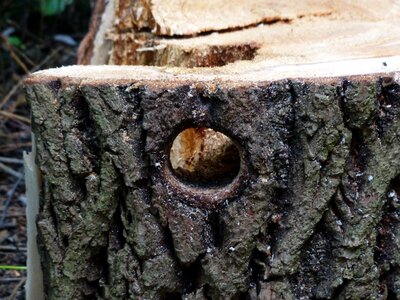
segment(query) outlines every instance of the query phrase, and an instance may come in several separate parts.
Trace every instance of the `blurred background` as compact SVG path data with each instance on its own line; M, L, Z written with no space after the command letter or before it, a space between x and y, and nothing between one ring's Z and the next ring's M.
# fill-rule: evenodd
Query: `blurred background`
M91 11L95 4L95 0L0 0L0 299L24 299L24 292L26 256L26 226L25 211L26 201L23 174L23 164L22 157L23 151L29 151L31 146L30 117L29 107L26 102L23 89L23 79L28 74L43 69L75 64L78 45L88 29Z

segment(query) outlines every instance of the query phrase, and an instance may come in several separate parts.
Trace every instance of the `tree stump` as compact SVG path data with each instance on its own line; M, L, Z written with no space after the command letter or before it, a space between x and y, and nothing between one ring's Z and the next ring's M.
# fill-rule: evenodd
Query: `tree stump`
M399 294L399 222L398 218L400 173L400 89L397 72L343 77L253 81L244 75L215 76L200 74L178 75L164 71L139 67L103 67L68 67L36 73L27 80L27 92L32 109L33 128L36 133L39 165L44 178L42 200L38 226L46 288L49 299L125 299L176 299L182 296L190 299L283 298L382 298ZM176 136L185 128L213 128L229 137L237 151L229 161L239 163L239 169L227 180L201 181L176 172L170 162L170 148ZM389 66L397 62L386 60Z
M380 0L379 6L375 0L338 0L334 1L322 0L281 1L273 0L248 0L245 4L239 0L216 0L212 1L186 0L107 0L98 0L98 4L94 13L91 27L87 36L81 44L78 59L79 64L151 65L160 66L195 67L213 67L246 60L268 63L268 65L296 64L371 57L398 55L398 50L400 7L397 0Z
M38 164L43 177L40 208L37 224L46 295L51 299L400 299L400 64L398 36L399 10L396 1L384 1L391 9L382 5L340 12L339 16L328 2L309 17L295 12L269 26L250 26L254 18L268 23L270 14L264 11L261 19L252 15L231 32L230 15L211 29L195 22L196 31L179 33L187 36L176 38L174 31L163 30L151 12L163 1L151 1L156 6L146 6L146 26L135 25L135 31L154 27L152 38L167 45L166 60L157 60L159 53L146 62L172 65L188 48L195 49L180 61L179 66L223 66L211 68L183 68L131 66L74 66L37 72L26 79L26 91L32 111L32 124L36 139ZM212 48L213 42L242 49L240 45L256 45L251 56L222 57L226 47ZM136 48L133 55L122 55L122 59L143 62ZM151 5L146 1L136 1L137 5ZM211 35L213 30L230 31ZM118 46L113 44L112 58ZM148 51L160 51L158 45Z

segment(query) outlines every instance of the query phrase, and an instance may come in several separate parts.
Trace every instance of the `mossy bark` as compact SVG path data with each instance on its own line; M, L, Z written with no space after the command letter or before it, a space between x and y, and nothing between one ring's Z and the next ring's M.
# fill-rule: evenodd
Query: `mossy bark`
M375 299L400 299L400 86L391 79L354 77L349 79L296 80L257 84L207 83L185 84L163 82L120 84L76 84L64 80L27 85L27 94L32 110L33 129L37 140L37 160L44 179L40 213L37 221L40 247L48 299ZM187 127L211 127L229 136L240 150L241 170L234 182L226 186L209 188L202 183L189 185L173 175L168 161L169 149L175 136Z

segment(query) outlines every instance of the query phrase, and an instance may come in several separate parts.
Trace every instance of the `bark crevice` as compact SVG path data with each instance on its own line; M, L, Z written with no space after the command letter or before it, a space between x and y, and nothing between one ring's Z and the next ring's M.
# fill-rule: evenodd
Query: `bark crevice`
M33 109L33 122L37 138L39 166L44 176L40 213L38 223L40 244L47 290L49 299L81 298L118 299L132 298L163 299L181 297L191 299L255 299L273 295L277 300L283 297L329 299L346 297L378 298L382 295L395 295L399 265L396 249L398 223L396 198L399 192L400 154L397 146L399 129L398 86L393 83L382 88L382 93L376 93L380 83L352 80L342 92L343 82L318 83L293 80L240 88L198 83L195 88L186 84L161 88L162 84L87 85L71 86L67 83L28 87L28 96ZM170 139L186 126L211 126L232 136L240 148L245 171L241 174L242 185L218 187L205 197L200 192L172 180L168 175ZM377 96L382 94L390 100L383 105L391 112L379 121L388 124L380 134L375 130Z

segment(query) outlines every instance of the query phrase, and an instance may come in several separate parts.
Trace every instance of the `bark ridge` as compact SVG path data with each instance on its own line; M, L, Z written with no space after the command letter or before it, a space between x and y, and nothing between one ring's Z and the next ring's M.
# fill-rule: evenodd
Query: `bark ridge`
M253 84L221 82L182 83L133 81L129 83L90 83L71 81L69 77L28 83L26 89L32 110L33 128L37 142L37 158L43 177L40 214L37 221L47 296L51 299L391 299L400 298L399 214L400 200L400 87L395 78L375 78L370 80L355 76L349 78L310 80L295 79ZM172 173L168 158L173 139L180 131L190 127L209 127L224 133L233 140L240 153L241 164L238 176L230 184L210 188L203 183L187 184Z

